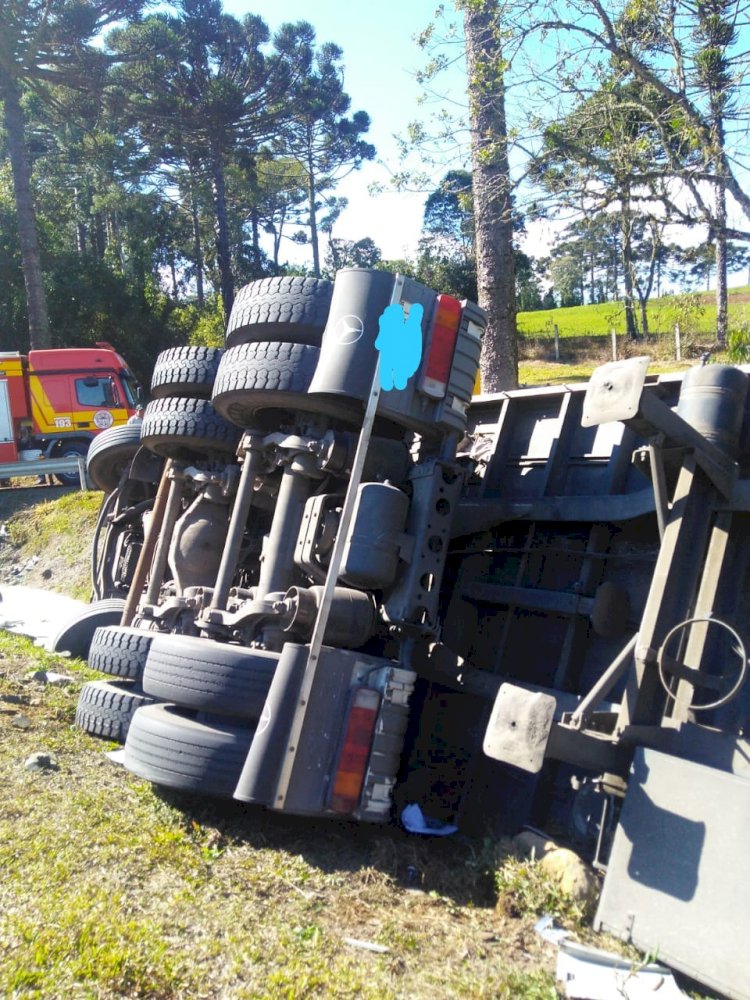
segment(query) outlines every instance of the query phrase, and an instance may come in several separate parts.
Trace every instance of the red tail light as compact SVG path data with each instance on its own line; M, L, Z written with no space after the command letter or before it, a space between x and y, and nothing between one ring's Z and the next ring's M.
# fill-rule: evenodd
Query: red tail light
M356 689L350 703L350 707L345 734L338 760L330 797L330 806L335 812L350 813L358 806L369 759L380 702L380 694L375 690L363 687Z
M460 325L462 310L460 303L453 297L441 293L437 298L437 307L429 341L426 360L418 389L425 395L439 399L445 396L453 360L458 331Z

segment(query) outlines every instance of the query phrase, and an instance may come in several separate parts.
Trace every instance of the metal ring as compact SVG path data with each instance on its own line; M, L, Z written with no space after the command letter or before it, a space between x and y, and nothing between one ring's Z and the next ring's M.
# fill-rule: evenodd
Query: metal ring
M738 692L746 677L748 662L744 644L735 629L721 619L706 615L687 619L673 627L667 634L657 654L657 663L659 680L668 698L673 700L677 697L668 687L663 666L663 659L665 655L667 645L677 632L694 623L704 622L721 626L728 631L735 640L738 647L736 651L741 660L741 665L738 677L733 687L716 701L704 704L689 704L689 708L694 711L703 711L719 707L730 701Z

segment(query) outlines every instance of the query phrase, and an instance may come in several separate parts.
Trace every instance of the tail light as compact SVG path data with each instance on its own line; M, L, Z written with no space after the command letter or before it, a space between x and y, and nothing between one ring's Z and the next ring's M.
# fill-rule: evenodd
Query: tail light
M431 398L442 399L446 394L462 313L462 308L458 300L448 295L442 294L437 296L437 307L427 350L427 356L418 390Z
M330 806L333 811L343 813L351 813L358 805L366 773L372 745L381 697L379 692L370 688L361 687L356 689L351 700L345 733L335 770L330 799Z

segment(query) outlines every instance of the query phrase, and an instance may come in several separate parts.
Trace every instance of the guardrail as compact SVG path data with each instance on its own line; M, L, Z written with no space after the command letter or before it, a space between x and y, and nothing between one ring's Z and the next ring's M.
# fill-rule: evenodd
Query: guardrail
M56 459L39 459L31 462L27 461L0 464L0 480L5 479L23 477L36 477L59 473L71 473L78 472L81 490L88 491L85 456L80 455Z

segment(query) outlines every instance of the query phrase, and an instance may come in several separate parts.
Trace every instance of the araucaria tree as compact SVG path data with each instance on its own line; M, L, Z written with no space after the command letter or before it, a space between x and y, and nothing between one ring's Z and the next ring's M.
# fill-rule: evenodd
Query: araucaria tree
M26 137L23 97L26 92L33 91L43 99L47 87L51 85L85 89L102 77L106 60L100 49L88 43L109 25L123 18L139 16L144 0L5 0L2 5L2 21L0 25L0 95L12 171L19 240L26 293L30 343L33 348L50 347L51 337L41 264L31 181L31 165Z

